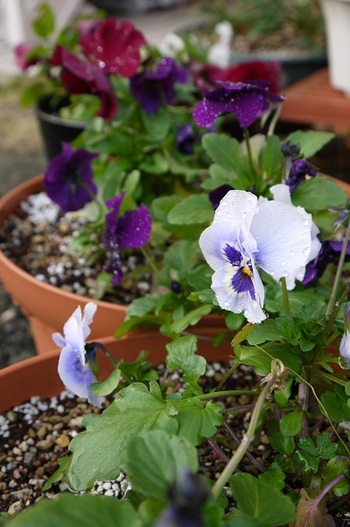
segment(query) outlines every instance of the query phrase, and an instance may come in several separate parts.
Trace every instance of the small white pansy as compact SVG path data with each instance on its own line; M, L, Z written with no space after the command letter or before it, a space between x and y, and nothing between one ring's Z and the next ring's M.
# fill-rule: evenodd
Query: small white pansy
M51 336L56 344L62 348L59 359L58 368L58 372L62 381L67 388L80 397L87 398L90 403L99 406L102 402L103 398L97 396L92 393L89 387L96 379L86 359L86 353L85 348L86 340L90 333L90 328L97 306L92 301L86 304L83 315L80 306L78 307L64 325L63 336L59 333L55 333Z
M164 38L160 44L159 43L158 49L163 56L175 58L177 55L185 50L185 45L183 39L178 35L174 33L168 33Z

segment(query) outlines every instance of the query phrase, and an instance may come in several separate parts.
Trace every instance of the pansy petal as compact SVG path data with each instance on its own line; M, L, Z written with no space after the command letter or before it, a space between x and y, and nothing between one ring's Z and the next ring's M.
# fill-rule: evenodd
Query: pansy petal
M63 328L66 345L70 345L75 351L77 355L79 355L81 363L85 365L85 349L84 351L85 341L83 335L81 314L81 310L80 305L75 311L72 316L68 319Z
M133 211L128 211L118 220L117 236L120 247L125 248L138 248L143 246L148 241L151 232L152 222L151 216L147 208L144 204L141 204L137 210Z
M232 276L232 270L228 265L215 272L212 278L212 287L216 295L217 300L221 308L238 314L242 312L249 322L254 323L259 323L266 318L266 316L262 308L264 300L264 291L262 282L258 273L255 273L252 281L255 299L252 299L251 295L248 290L239 294L233 289L231 284Z
M309 224L295 208L284 203L276 201L265 201L259 205L257 212L251 224L251 232L257 242L259 250L256 260L260 267L272 276L277 280L293 272L301 266L305 266L311 251L311 237Z
M82 330L84 341L86 341L91 332L90 325L93 321L93 318L97 309L97 305L93 302L88 302L85 307L84 310L82 321Z
M345 331L340 344L340 352L341 358L342 356L345 361L347 369L348 368L350 368L350 335L349 331Z
M97 406L101 405L103 399L93 394L89 388L91 383L95 382L95 378L88 364L84 365L81 363L79 355L75 352L77 351L68 344L62 351L59 358L58 369L59 376L66 387L75 394L80 397L88 399L89 402Z

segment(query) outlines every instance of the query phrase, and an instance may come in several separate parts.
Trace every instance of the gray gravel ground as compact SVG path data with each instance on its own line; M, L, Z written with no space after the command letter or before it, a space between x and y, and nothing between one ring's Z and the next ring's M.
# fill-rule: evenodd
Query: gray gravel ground
M35 117L32 109L24 109L18 105L18 87L19 81L12 81L10 85L0 89L0 192L1 196L20 183L43 172L46 162ZM1 368L36 354L28 323L18 307L14 306L0 282L0 368Z

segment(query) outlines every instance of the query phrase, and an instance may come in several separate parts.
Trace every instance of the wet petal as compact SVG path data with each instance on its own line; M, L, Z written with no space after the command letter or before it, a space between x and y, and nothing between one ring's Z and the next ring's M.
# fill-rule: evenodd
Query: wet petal
M151 216L147 208L144 204L141 204L137 210L133 211L127 211L120 219L118 225L118 241L121 248L138 248L143 246L148 240L150 236L152 224Z
M311 235L309 222L298 211L295 207L278 201L266 201L260 204L251 226L251 232L257 242L259 250L256 260L260 267L272 276L277 280L294 272L300 267L306 265L311 252Z

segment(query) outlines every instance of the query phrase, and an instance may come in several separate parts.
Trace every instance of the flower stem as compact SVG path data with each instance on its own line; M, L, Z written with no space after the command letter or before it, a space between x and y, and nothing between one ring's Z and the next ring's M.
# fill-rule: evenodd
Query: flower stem
M284 308L287 315L291 314L291 310L290 305L288 292L286 284L286 280L285 277L282 277L281 280L282 291L283 301Z
M340 282L345 258L348 244L350 236L350 223L349 221L343 242L341 253L340 255L332 290L326 311L326 317L329 317L334 307L336 297Z
M272 363L271 373L267 382L260 394L256 402L249 425L248 429L245 435L236 451L212 488L212 492L214 499L218 498L221 492L243 457L247 451L249 446L253 439L258 424L258 420L266 399L278 376L279 369L278 366L277 361L273 360Z
M153 260L150 256L145 246L144 246L140 248L140 249L145 259L152 270L157 277L161 276L160 275L159 269L158 269Z
M249 161L250 168L254 171L254 166L252 152L251 148L249 132L247 128L243 128L243 135L247 150L248 157Z

